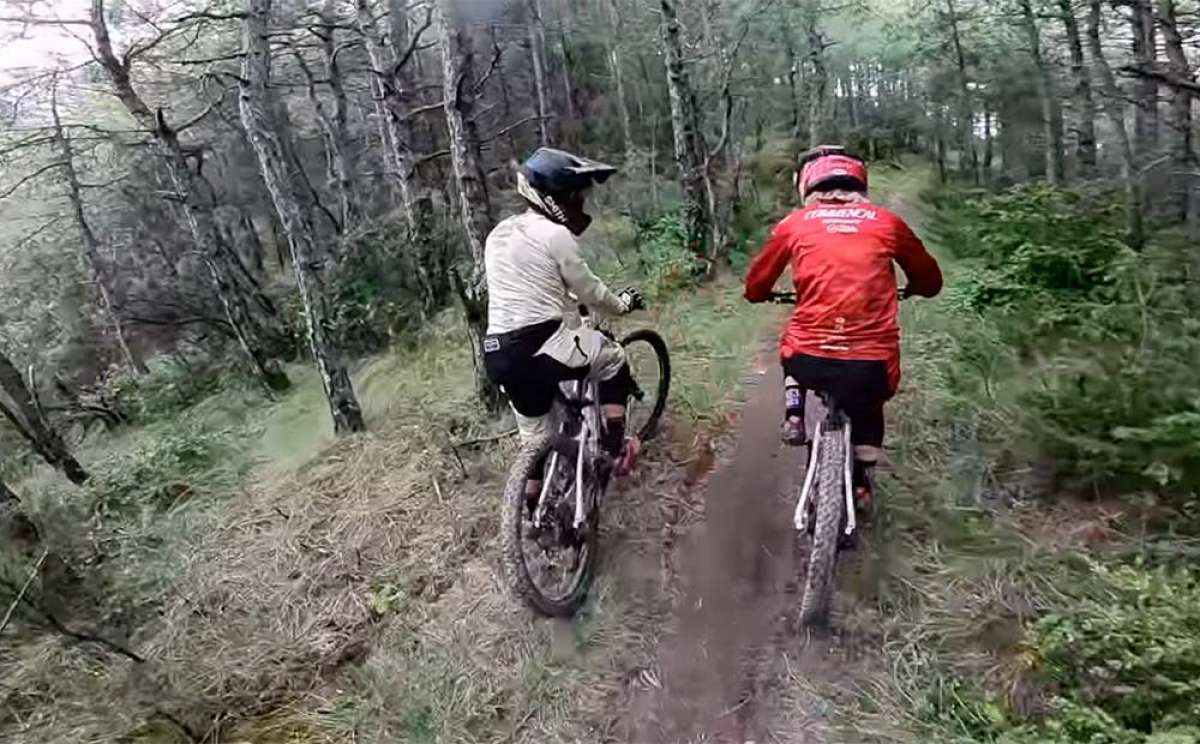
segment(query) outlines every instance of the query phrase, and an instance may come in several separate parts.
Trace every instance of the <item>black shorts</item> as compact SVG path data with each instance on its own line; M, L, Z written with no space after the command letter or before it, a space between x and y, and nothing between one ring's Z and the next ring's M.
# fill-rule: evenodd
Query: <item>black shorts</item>
M782 364L785 375L794 379L801 388L810 391L825 391L831 393L851 419L851 438L854 445L882 447L884 436L884 403L892 397L886 361L874 361L830 359L798 354L783 360Z
M590 366L570 367L549 356L537 353L560 326L562 321L553 320L523 328L510 333L485 337L484 368L490 380L503 387L510 402L519 414L531 418L543 416L551 412L560 382L585 379L590 371ZM632 388L632 379L629 369L625 364L614 379L602 382L599 386L600 404L625 404Z

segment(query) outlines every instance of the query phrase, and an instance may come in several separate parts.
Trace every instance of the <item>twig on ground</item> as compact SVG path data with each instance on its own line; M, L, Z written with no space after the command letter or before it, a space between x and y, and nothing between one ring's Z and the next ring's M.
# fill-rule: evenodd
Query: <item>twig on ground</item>
M515 428L495 435L469 440L454 442L451 446L454 448L474 446L493 442L509 438L518 434L519 430Z
M456 461L462 477L464 480L467 479L468 475L465 465L454 443L451 443L451 451Z
M0 635L4 631L14 615L17 608L22 602L26 593L39 573L41 568L49 553L49 548L45 548L40 556L32 568L28 577L18 592L0 624Z

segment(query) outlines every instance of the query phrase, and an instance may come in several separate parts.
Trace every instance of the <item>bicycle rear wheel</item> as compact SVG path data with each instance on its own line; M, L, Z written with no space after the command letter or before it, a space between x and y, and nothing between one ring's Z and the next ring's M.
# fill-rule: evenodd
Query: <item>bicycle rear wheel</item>
M823 433L819 445L818 470L815 483L816 517L808 566L806 586L801 605L800 619L804 625L823 625L827 623L832 599L834 574L840 535L844 523L845 499L845 464L846 450L844 432L839 429Z
M571 617L585 601L594 573L598 544L599 510L593 497L587 521L579 530L574 529L575 501L575 461L559 453L557 465L550 471L555 439L548 437L523 448L512 468L505 489L501 523L502 562L507 582L513 594L538 613L555 617ZM550 482L541 519L536 519L536 498L531 501L526 494L526 483L531 479ZM596 489L599 485L590 481L586 487Z
M632 332L621 341L636 387L628 404L627 421L627 430L636 434L643 442L652 439L657 433L661 417L665 409L670 386L671 372L669 355L665 341L654 331L645 329Z

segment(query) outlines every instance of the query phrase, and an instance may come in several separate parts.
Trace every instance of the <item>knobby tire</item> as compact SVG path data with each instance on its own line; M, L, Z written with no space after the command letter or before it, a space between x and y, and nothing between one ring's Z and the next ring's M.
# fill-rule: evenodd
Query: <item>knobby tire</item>
M642 391L648 395L653 393L656 397L648 419L636 433L640 440L649 442L657 433L659 424L667 403L671 378L671 369L669 353L665 342L659 334L649 329L641 329L627 335L621 342L622 347L626 348L635 343L644 342L652 348L657 359L660 375L655 391Z
M827 623L832 599L834 574L840 536L843 525L845 504L844 483L845 441L841 429L822 434L816 488L816 519L808 565L806 588L802 600L800 618L804 625L823 625Z
M586 599L594 573L597 558L599 509L593 507L586 539L587 551L583 566L570 590L558 598L546 596L531 577L525 557L524 544L524 515L528 511L525 493L525 484L532 476L545 476L536 472L542 461L554 450L554 438L546 438L522 447L512 468L505 488L501 519L502 562L506 580L513 594L533 610L546 616L567 618L574 615ZM574 463L563 458L559 464L574 467Z

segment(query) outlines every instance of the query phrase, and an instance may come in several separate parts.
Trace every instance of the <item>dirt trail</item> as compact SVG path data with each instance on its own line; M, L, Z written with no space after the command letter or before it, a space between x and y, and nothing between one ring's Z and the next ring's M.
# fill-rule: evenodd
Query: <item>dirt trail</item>
M681 595L676 599L670 634L658 649L658 663L631 690L618 737L629 744L672 744L688 742L748 742L785 741L800 744L823 741L818 723L791 725L785 739L768 731L769 707L782 658L815 666L823 651L809 645L795 631L800 562L790 522L793 499L802 471L802 451L783 447L778 438L781 379L772 348L761 353L750 371L738 433L702 487L704 519L675 545L671 561L680 576Z

